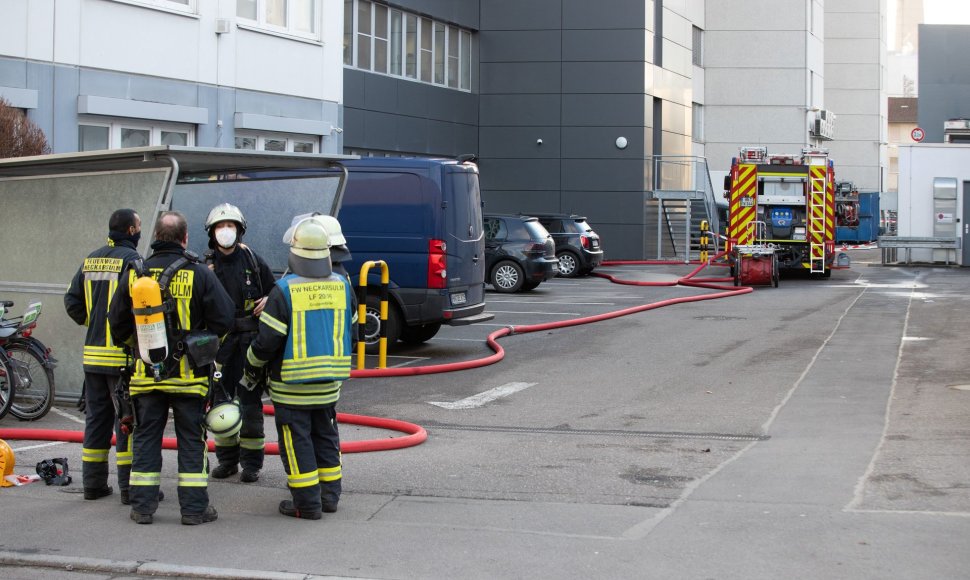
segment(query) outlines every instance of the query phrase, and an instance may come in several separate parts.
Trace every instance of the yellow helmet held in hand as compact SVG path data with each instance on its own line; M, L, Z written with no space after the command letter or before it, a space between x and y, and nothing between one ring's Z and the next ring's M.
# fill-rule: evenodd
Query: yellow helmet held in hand
M213 406L208 412L205 417L205 422L208 429L213 435L224 438L228 438L235 435L240 431L242 422L241 409L238 401L234 399L230 401L226 401Z
M7 487L15 485L15 484L7 480L6 476L13 474L13 470L15 466L15 456L13 451L9 445L4 440L0 439L0 487Z

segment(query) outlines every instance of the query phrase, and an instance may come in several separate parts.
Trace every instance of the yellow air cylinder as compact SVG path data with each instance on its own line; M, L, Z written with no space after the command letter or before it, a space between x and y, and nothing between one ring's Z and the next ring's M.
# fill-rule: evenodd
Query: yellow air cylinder
M164 361L168 354L168 347L160 287L157 281L149 276L142 276L137 279L133 285L131 291L137 338L140 358L147 364L156 364Z

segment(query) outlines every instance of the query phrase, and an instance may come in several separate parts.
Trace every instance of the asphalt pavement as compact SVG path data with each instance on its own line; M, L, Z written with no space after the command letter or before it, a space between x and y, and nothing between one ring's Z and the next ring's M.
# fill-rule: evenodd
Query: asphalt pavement
M344 454L344 495L338 512L316 522L284 518L275 508L288 495L280 459L269 456L259 483L210 480L210 495L220 514L217 521L193 528L179 525L174 452L166 451L162 488L168 493L151 527L133 524L116 496L88 502L80 496L80 444L13 439L18 473L29 473L40 459L66 456L77 480L67 488L34 484L0 490L0 575L4 578L371 578L375 579L516 578L970 578L970 373L963 330L970 321L970 270L939 266L882 267L876 249L849 250L853 265L823 280L784 276L781 285L734 297L671 305L580 326L521 332L499 339L505 358L494 364L461 372L347 381L339 411L405 420L426 428L428 441L402 450ZM495 320L488 324L444 329L426 346L393 348L389 365L424 366L488 356L485 336L502 328L545 324L715 292L681 286L627 286L595 277L547 282L531 293L486 296ZM0 420L0 428L81 430L84 420L64 401L39 423ZM691 269L684 266L601 267L620 278L659 282L675 280ZM396 432L347 424L340 428L345 441L401 436ZM267 418L267 438L276 440L271 416Z

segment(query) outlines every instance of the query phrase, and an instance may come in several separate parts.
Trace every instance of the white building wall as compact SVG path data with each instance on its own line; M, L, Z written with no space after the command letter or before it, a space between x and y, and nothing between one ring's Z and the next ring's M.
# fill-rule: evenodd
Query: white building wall
M824 76L821 0L710 0L705 4L705 115L706 136L704 149L713 175L722 175L730 168L731 159L737 155L740 147L748 145L765 145L772 153L796 153L809 144L808 127L809 108L821 105Z
M861 191L880 191L886 189L885 177L888 164L887 142L886 41L886 0L830 1L825 4L825 108L835 113L835 140L822 144L827 147L835 164L836 179L852 181Z

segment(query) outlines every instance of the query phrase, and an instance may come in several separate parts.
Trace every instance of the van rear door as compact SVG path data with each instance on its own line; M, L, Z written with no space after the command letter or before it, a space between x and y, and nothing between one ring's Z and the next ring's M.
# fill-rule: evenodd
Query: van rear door
M446 231L447 277L452 309L484 303L485 259L481 199L478 171L476 165L460 163L443 165L443 199Z

